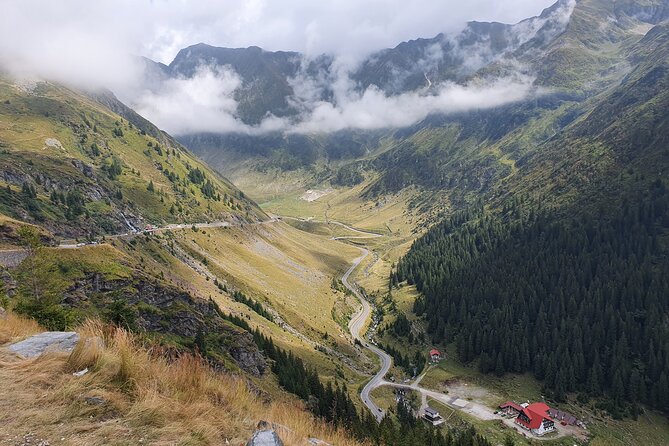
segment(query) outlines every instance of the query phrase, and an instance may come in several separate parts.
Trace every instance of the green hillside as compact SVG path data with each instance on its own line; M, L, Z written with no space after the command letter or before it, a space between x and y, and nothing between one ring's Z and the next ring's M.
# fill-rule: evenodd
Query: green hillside
M663 412L669 411L668 375L669 333L663 319L669 310L669 263L666 256L669 233L669 196L666 175L669 164L667 114L669 103L669 28L660 24L630 49L631 58L639 63L615 88L598 97L592 111L521 159L516 174L504 183L504 190L482 207L473 207L434 227L414 245L391 278L396 285L406 280L422 293L413 310L426 318L434 342L455 342L460 360L476 364L484 373L531 372L543 382L546 394L559 401L576 392L582 404L595 397L595 406L617 416L638 416L639 402Z
M265 216L231 184L200 162L181 146L154 128L139 128L87 96L49 82L19 83L3 78L0 86L0 213L28 222L38 223L58 235L72 237L115 233L152 224L240 219L252 221Z

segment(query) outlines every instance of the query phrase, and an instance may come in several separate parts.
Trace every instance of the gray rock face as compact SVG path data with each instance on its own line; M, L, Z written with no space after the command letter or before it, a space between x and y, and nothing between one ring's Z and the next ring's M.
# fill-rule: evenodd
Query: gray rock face
M213 303L206 300L194 298L186 292L140 275L130 279L105 280L102 275L93 274L80 280L64 293L64 303L73 307L85 306L89 296L96 294L106 300L99 304L103 307L114 301L120 293L130 306L136 306L140 303L147 304L137 309L137 318L136 323L139 329L149 332L168 333L187 338L195 338L201 329L205 334L216 333L219 345L209 347L218 349L219 353L229 354L243 370L256 376L261 376L267 367L265 358L259 351L250 334L226 322L218 312ZM212 361L211 366L219 371L225 368L225 363Z
M0 252L0 267L15 267L19 265L28 255L27 251L23 250L4 250Z
M252 438L247 442L246 446L283 446L283 443L276 432L270 429L271 430L264 430L256 431Z
M24 358L33 358L39 356L47 351L64 351L68 352L73 350L79 340L79 335L75 332L45 332L40 334L32 336L22 341L8 346L9 350Z

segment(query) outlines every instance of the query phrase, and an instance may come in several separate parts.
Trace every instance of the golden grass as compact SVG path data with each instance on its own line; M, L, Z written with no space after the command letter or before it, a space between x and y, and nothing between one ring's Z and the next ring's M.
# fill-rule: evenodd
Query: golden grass
M347 332L332 317L332 310L345 295L332 288L333 279L341 277L350 265L352 260L360 255L358 249L322 236L306 233L282 222L258 226L200 231L196 233L189 231L173 234L180 245L198 257L206 257L208 262L207 269L233 288L240 289L249 296L270 306L277 311L286 322L314 341L323 342L323 333L328 333L330 346L345 354L355 355L351 343L346 337ZM290 341L291 334L269 333L284 348L289 348L309 362L319 361L319 370L327 365L321 364L325 358L311 346L299 351L301 342ZM225 295L216 293L213 297L222 308L246 311L241 304L230 302ZM258 319L258 324L270 329L274 325ZM281 338L287 338L283 344Z
M12 340L20 340L20 339L42 331L37 323L33 320L28 320L20 317L11 312L8 312L5 319L0 319L0 344L4 344Z
M213 372L200 358L188 355L169 361L160 352L140 344L130 332L89 321L79 329L82 339L71 354L50 353L31 360L20 360L0 346L0 436L4 438L34 432L40 437L59 444L82 445L113 444L137 444L140 440L145 444L244 444L252 434L258 422L263 420L280 425L280 434L286 445L304 445L306 437L315 436L336 445L352 445L359 444L344 433L316 420L304 410L301 403L266 402L250 388L247 380L242 377ZM0 331L6 341L40 330L33 322L11 315L0 323ZM72 376L72 371L88 368L89 372L81 377ZM91 397L102 398L103 404L91 404Z

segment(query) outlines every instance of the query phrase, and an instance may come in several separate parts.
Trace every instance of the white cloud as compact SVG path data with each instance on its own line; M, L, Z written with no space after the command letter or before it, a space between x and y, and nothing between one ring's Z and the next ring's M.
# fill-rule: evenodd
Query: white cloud
M241 80L235 72L225 67L208 67L204 66L199 68L192 78L179 78L166 80L154 90L140 91L133 104L136 110L151 121L158 123L164 128L175 134L181 134L211 131L226 132L237 130L239 124L234 117L237 107L237 103L233 97L235 90L241 86Z
M4 0L0 14L0 67L15 74L41 77L87 88L102 86L113 90L156 124L173 133L240 131L254 133L271 130L294 131L329 131L347 127L370 128L407 125L431 113L456 111L474 107L488 107L515 100L530 91L528 79L503 79L484 85L441 85L435 93L416 92L391 97L372 87L361 93L352 88L348 73L360 58L374 50L396 45L399 41L459 30L467 20L493 20L513 22L538 13L555 0L471 0L467 2L452 0L251 0L121 0L111 1L69 0L53 1L31 0ZM131 54L144 56L168 63L179 49L198 42L231 47L257 45L270 50L295 50L314 55L326 52L336 54L338 68L326 78L301 83L293 100L300 105L301 116L291 121L269 115L258 127L244 125L236 116L237 105L233 94L240 84L240 78L227 67L204 67L191 79L171 79L156 88L138 91L140 68ZM320 100L324 82L335 91L335 105ZM441 50L436 45L425 57L426 68L441 57Z
M323 101L316 103L310 114L289 131L304 133L330 132L348 128L368 129L397 128L408 126L423 119L434 113L447 113L490 108L521 100L533 93L532 78L517 76L509 78L498 79L491 82L477 82L466 85L447 83L442 84L436 93L413 92L390 96L373 86L365 90L363 94L338 98L337 106Z
M436 113L453 113L470 110L491 108L522 100L533 94L541 94L533 86L533 78L519 74L504 78L489 80L477 80L463 85L447 82L435 88L395 95L388 95L373 85L361 93L355 91L347 72L342 69L335 79L329 79L334 89L334 102L320 100L320 90L317 84L307 79L300 83L303 87L296 90L298 97L293 99L300 105L301 114L293 119L283 118L269 115L257 126L246 125L236 116L237 104L233 97L235 91L241 84L240 78L228 67L200 67L192 78L167 79L157 90L139 92L133 106L148 119L158 123L166 130L175 135L207 132L216 133L239 132L249 134L259 134L272 131L292 133L326 133L351 128L369 130L387 128L398 128L410 125Z
M0 17L0 61L18 56L36 64L51 50L61 56L88 51L84 56L111 60L108 53L132 53L146 56L168 64L180 48L203 41L215 46L242 47L257 45L269 50L296 50L312 55L327 52L359 56L384 47L394 46L401 41L459 30L467 20L492 20L512 23L537 14L555 0L472 0L465 2L454 0L231 0L102 0L98 1L82 0L45 1L41 0L4 0Z

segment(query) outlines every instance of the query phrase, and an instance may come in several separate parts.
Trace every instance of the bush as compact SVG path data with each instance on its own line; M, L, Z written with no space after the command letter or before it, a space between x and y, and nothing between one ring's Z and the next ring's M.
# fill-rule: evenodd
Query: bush
M136 324L137 312L135 308L129 305L125 299L118 299L111 303L105 315L108 321L120 327L131 330L135 330Z
M15 310L18 313L35 319L40 325L48 330L55 331L65 331L72 328L76 320L76 314L71 310L66 308L61 305L44 300L40 300L32 298L25 298L17 302Z

